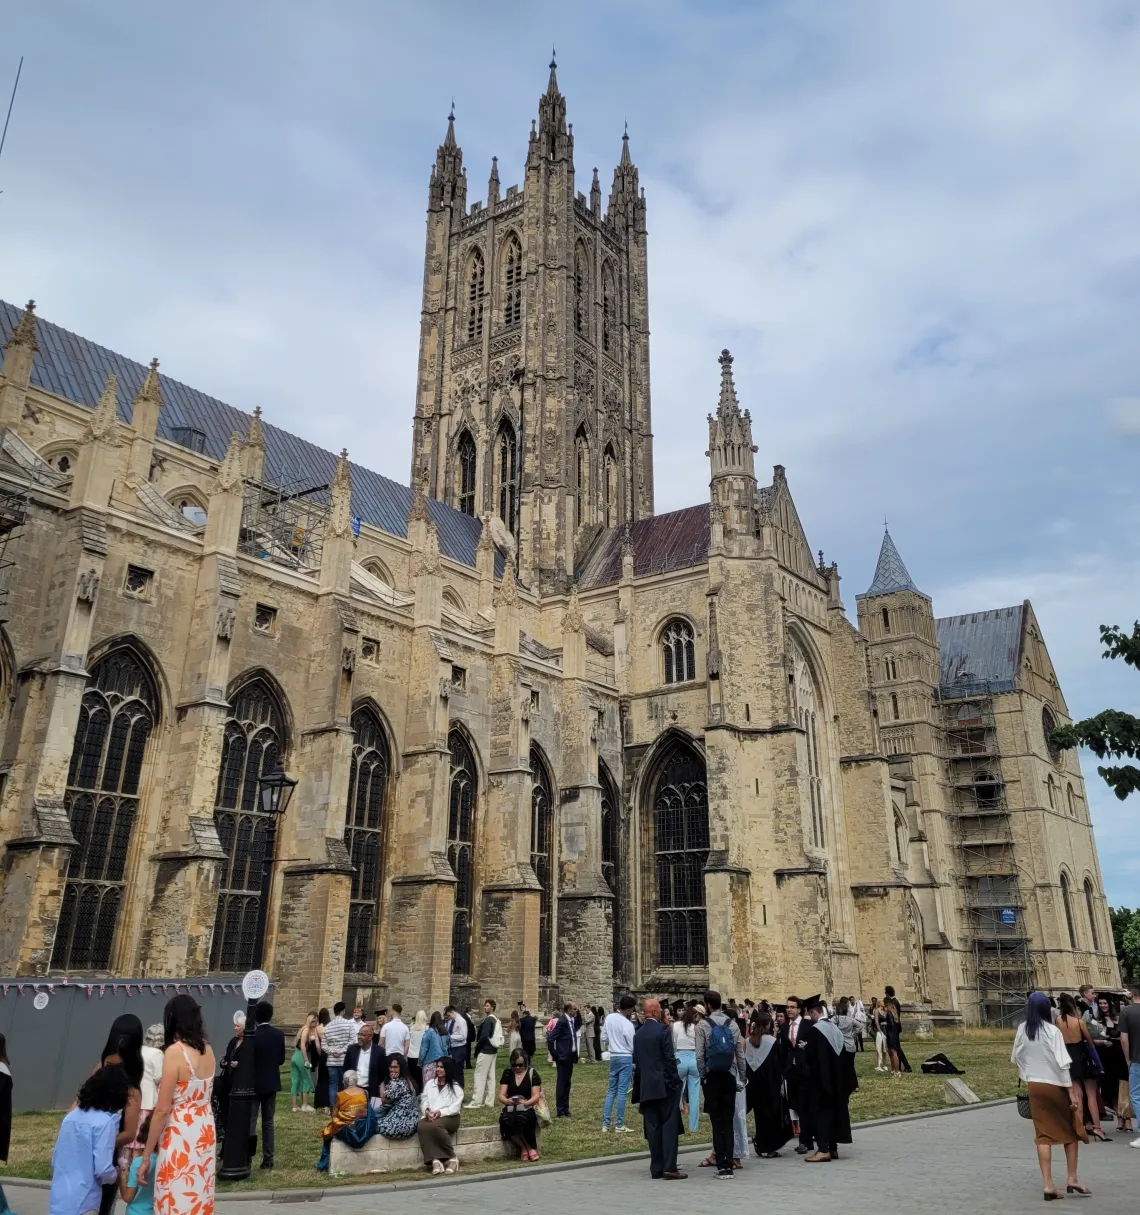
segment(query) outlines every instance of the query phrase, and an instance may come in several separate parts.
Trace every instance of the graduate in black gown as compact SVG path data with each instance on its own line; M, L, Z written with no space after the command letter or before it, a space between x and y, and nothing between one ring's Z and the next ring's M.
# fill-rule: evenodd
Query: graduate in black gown
M746 1110L754 1113L755 1125L754 1145L759 1156L771 1158L778 1156L781 1149L794 1135L785 1092L780 1052L775 1035L773 1018L769 1012L759 1010L753 1014L749 1037L745 1039L746 1081Z
M812 1121L816 1145L815 1153L805 1157L805 1162L816 1163L839 1159L838 1144L852 1142L850 1118L848 1104L852 1089L849 1073L843 1062L844 1045L842 1033L826 1016L818 994L805 1002L805 1013L810 1022L804 1034L806 1042L807 1072L802 1089Z

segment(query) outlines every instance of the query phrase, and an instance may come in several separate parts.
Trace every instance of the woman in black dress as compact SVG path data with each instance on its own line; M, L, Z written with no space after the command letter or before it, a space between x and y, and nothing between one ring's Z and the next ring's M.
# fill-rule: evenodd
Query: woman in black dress
M316 1109L328 1108L328 1080L327 1055L324 1046L324 1029L330 1021L329 1009L323 1006L318 1013L318 1027L310 1037L308 1044L309 1055L316 1079L316 1090L313 1100Z
M594 1024L593 1028L595 1048L595 1058L600 1061L602 1056L602 1029L606 1014L605 1009L601 1006L594 1007Z
M536 1107L542 1097L541 1080L537 1071L529 1067L526 1054L519 1048L511 1053L509 1066L500 1077L499 1099L503 1106L499 1121L501 1139L513 1142L520 1152L520 1158L525 1161L536 1161L540 1158L537 1146L538 1125Z
M783 1078L773 1018L769 1012L759 1011L754 1013L745 1047L746 1073L746 1109L754 1114L755 1132L754 1144L758 1155L765 1158L779 1157L780 1149L794 1136L783 1085Z

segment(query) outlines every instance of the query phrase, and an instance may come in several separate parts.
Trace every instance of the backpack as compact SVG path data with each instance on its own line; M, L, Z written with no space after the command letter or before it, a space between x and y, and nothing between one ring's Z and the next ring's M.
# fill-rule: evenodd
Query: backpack
M922 1073L930 1075L961 1075L966 1073L959 1069L942 1053L938 1053L921 1064Z
M725 1072L730 1070L734 1064L736 1052L733 1038L731 1020L720 1024L712 1020L707 1049L706 1062L707 1070L714 1072Z
M494 1026L490 1038L490 1044L497 1049L501 1048L504 1044L505 1040L501 1020L495 1016L494 1021Z

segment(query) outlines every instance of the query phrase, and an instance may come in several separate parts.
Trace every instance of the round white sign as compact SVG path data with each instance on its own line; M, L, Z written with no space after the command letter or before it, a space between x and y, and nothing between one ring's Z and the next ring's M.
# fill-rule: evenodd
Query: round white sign
M33 999L33 1005L36 1010L42 1010L47 1007L50 998L48 993L44 992L38 992Z
M269 992L270 982L268 975L260 970L252 970L244 976L242 983L242 992L246 999L252 1001L261 999Z

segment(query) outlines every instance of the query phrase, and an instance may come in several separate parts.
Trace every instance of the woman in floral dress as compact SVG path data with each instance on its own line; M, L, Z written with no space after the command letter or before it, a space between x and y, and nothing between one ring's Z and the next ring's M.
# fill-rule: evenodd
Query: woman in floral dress
M420 1115L419 1098L410 1080L404 1055L394 1055L389 1058L389 1078L380 1088L380 1116L376 1132L389 1139L402 1139L409 1138L416 1133Z
M215 1187L215 1127L211 1104L215 1059L204 1033L200 1006L190 995L178 994L167 1003L164 1014L165 1051L158 1098L138 1174L139 1188L148 1184L150 1157L157 1146L158 1154L154 1205L155 1215L213 1215Z

